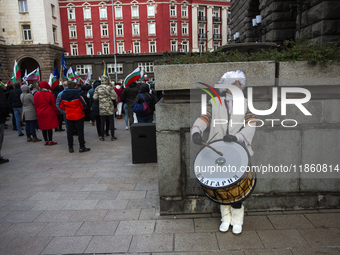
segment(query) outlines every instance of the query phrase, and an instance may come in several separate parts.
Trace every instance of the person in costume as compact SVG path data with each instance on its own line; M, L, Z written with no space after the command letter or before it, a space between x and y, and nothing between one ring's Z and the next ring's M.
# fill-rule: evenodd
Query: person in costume
M248 125L256 121L255 115L247 108L247 101L244 97L244 113L239 115L233 115L233 96L230 90L221 87L219 90L221 97L222 104L215 104L210 100L207 106L207 114L201 115L195 121L191 130L191 134L193 142L198 145L202 145L203 140L202 139L203 132L210 126L209 141L213 138L215 140L222 139L226 142L238 142L243 143L248 150L251 157L253 153L251 145L255 132L255 124ZM239 234L242 232L242 228L244 215L244 207L241 202L237 202L230 205L220 205L221 217L222 222L219 228L220 232L227 232L231 224L233 226L232 231L235 234ZM227 72L223 75L218 83L222 85L232 85L237 87L243 91L246 86L246 77L243 71L238 70ZM228 120L227 124L210 125L212 119L221 119ZM214 100L218 101L217 96Z

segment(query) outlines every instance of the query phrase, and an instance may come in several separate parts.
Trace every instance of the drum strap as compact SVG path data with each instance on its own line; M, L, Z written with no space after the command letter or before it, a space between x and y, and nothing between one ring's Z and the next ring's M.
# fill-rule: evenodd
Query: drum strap
M230 118L229 111L229 107L228 103L226 99L224 99L227 110L228 118L228 122L227 126L226 135L229 135L229 122Z

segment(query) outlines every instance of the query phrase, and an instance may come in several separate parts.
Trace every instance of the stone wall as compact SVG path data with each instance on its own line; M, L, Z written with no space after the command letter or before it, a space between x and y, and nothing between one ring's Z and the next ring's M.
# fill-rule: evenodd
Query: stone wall
M198 213L218 212L218 205L205 197L199 184L196 179L192 177L190 166L194 155L190 149L192 145L190 131L194 119L199 115L200 103L190 103L190 92L191 84L197 81L202 81L214 85L226 71L240 69L247 74L247 85L253 87L254 93L254 108L260 110L269 109L272 103L273 88L277 88L280 93L281 88L294 87L307 88L311 93L312 97L310 101L304 105L313 115L305 116L295 105L288 105L286 117L281 115L280 94L278 107L276 111L268 116L257 117L265 122L264 127L258 127L252 144L255 153L251 160L253 166L267 165L280 166L315 164L340 165L338 158L340 154L339 138L340 132L340 123L337 112L340 106L340 69L338 65L332 65L328 67L318 66L311 66L304 62L285 62L277 64L273 62L248 62L244 63L227 63L155 66L156 90L163 90L163 99L156 105L157 127L157 142L160 207L161 214ZM311 176L293 170L290 174L269 173L257 175L257 182L255 190L245 202L247 210L270 210L332 208L339 207L340 201L340 193L338 188L340 184L340 174ZM296 119L298 123L297 127L284 128L280 122L286 119ZM277 119L273 127L266 119Z

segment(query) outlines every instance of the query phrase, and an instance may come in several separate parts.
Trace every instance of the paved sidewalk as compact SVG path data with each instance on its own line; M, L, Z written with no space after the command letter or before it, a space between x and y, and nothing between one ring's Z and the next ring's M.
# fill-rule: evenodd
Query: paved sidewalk
M328 210L259 212L246 212L243 234L236 236L229 232L219 233L220 216L216 214L158 216L158 203L157 164L132 164L130 132L125 129L124 120L116 120L116 141L112 142L108 139L103 142L97 138L95 127L85 122L85 134L86 146L92 149L86 153L78 153L78 143L75 136L75 153L69 154L67 145L66 132L54 132L54 140L59 143L54 146L44 146L43 142L34 143L26 141L25 136L19 137L10 125L6 131L2 151L3 156L10 159L10 163L0 164L0 255L74 254L143 254L156 255L179 254L192 255L197 254L214 255L231 254L235 255L264 254L340 254L340 209ZM42 139L42 133L38 131L38 137Z

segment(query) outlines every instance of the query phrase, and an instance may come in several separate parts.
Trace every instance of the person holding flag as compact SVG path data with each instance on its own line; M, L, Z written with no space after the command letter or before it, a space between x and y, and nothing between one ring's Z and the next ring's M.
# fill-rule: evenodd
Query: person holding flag
M62 55L62 62L61 62L63 73L64 78L67 79L67 76L68 70L65 58L64 53Z

